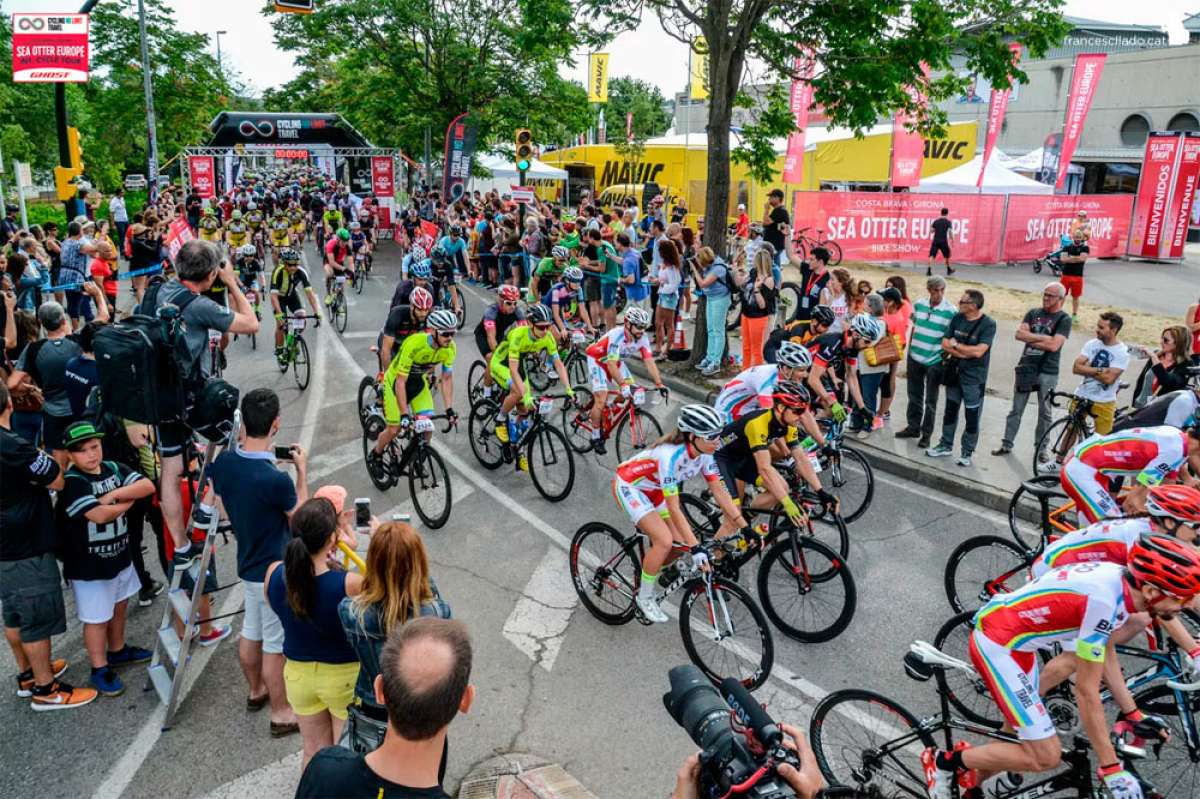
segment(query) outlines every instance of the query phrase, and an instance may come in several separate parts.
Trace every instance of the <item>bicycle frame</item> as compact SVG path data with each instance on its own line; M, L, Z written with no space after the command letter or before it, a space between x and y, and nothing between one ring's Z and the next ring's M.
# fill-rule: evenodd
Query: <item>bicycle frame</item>
M392 439L385 448L385 452L392 454L394 465L394 476L398 478L408 475L408 469L416 456L425 448L431 446L423 432L417 432L414 426ZM431 416L419 417L430 421L431 425L436 420L446 420L448 424L439 432L449 433L456 425L448 419L446 413ZM403 450L397 451L403 437L407 438Z

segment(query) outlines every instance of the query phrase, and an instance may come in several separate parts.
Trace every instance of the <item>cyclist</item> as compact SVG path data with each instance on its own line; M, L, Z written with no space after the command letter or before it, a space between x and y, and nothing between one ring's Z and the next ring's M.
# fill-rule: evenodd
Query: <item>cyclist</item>
M414 289L420 287L427 291L436 299L440 291L438 283L433 279L431 263L428 258L415 264L410 270L410 278L403 280L397 285L391 300L390 307L394 307L403 304L410 304L410 295Z
M332 198L325 209L318 228L319 234L318 245L323 249L328 240L334 236L337 230L341 225L341 215Z
M435 245L430 252L430 260L433 277L439 287L445 288L451 299L451 308L457 315L462 311L461 298L455 284L455 269L450 255L439 245ZM440 293L435 295L435 303L442 305L444 300Z
M457 417L451 405L453 398L453 368L456 352L454 337L457 330L457 320L453 313L439 308L430 313L426 320L428 331L415 333L405 338L398 353L385 371L383 382L384 413L387 427L379 436L367 460L367 467L374 475L379 468L383 451L396 436L411 425L414 416L433 416L434 410L431 388L434 368L441 366L440 387L447 416L452 420Z
M486 308L474 331L474 337L479 352L485 363L490 363L491 356L500 341L504 340L509 330L515 325L519 326L527 324L527 314L518 305L520 293L516 287L509 284L499 286L497 302ZM490 369L484 369L483 382L484 397L490 397L494 383Z
M390 310L383 329L379 335L378 348L381 380L383 370L391 363L396 341L403 341L409 336L425 328L427 317L433 309L433 296L425 288L415 287L409 295L409 303L397 305Z
M224 238L230 254L234 254L249 240L250 228L241 210L235 209L231 213L231 219L225 224Z
M563 272L570 265L570 252L565 246L556 245L551 248L550 255L541 259L534 270L530 291L532 296L541 296L540 292L543 285L550 286L559 280Z
M623 399L629 399L634 378L622 359L635 354L639 355L664 400L670 395L658 371L649 340L645 332L650 323L649 314L643 309L631 306L625 310L623 324L610 330L586 348L587 364L593 395L591 413L591 448L599 455L607 454L602 421L606 406L610 382L617 385Z
M580 286L583 279L582 270L576 266L569 266L563 272L561 282L555 283L541 299L541 304L550 309L554 323L554 333L559 343L566 343L571 328L582 327L590 333L594 330L585 305L579 301Z
M324 305L329 306L333 301L332 287L334 278L345 275L349 278L353 277L353 261L349 258L350 246L350 232L344 228L339 228L334 237L327 242L324 248L324 266L326 295Z
M300 206L298 200L291 200L288 205L285 215L289 223L289 236L290 242L293 248L298 248L302 246L306 236L306 220L304 211Z
M438 243L442 250L450 260L453 268L463 274L467 273L467 260L468 248L463 229L459 224L453 224L448 229L447 234L440 239Z
M358 212L357 221L367 238L367 258L371 260L373 250L377 242L376 231L376 222L373 207L364 206Z
M1122 432L1134 428L1153 427L1167 425L1183 429L1200 421L1200 389L1180 389L1160 396L1135 411L1117 419L1113 427L1113 432Z
M412 266L420 263L426 260L428 255L425 249L419 244L414 244L407 254L404 257L401 264L401 271L402 281L408 280Z
M1102 436L1093 436L1077 445L1062 466L1060 479L1063 490L1074 502L1076 510L1092 524L1103 518L1118 518L1125 514L1112 493L1111 477L1134 476L1135 483L1125 501L1125 510L1136 510L1141 508L1147 488L1165 481L1195 483L1186 473L1189 465L1192 474L1200 474L1200 428L1194 425L1185 431L1169 426L1138 428Z
M660 438L656 445L621 463L612 482L613 496L635 525L651 542L644 555L636 603L643 616L651 622L664 623L669 621L654 597L659 574L671 552L673 542L680 542L690 547L694 566L701 566L707 562L707 555L696 537L680 504L679 493L687 479L700 475L707 481L714 499L731 525L746 528L746 520L723 486L712 454L719 445L724 419L715 409L701 404L689 404L681 408L675 430Z
M254 244L247 243L241 246L236 253L235 270L238 274L243 291L253 290L257 293L259 289L259 275L262 271L262 264L258 257L258 253Z
M299 315L303 313L299 292L302 287L316 320L315 325L319 327L320 319L317 300L309 278L305 270L300 267L300 254L291 248L286 246L279 253L280 264L275 269L271 277L270 294L272 309L276 321L275 352L278 360L284 356L283 348L285 321L285 314Z
M202 209L198 227L200 238L205 241L216 242L221 241L221 223L211 206L207 206Z
M830 306L818 305L812 309L811 319L796 319L771 332L764 346L764 359L769 363L775 363L777 353L781 344L786 340L806 347L815 338L825 334L835 321L835 314Z
M786 481L775 468L770 450L771 443L779 438L793 455L796 474L816 493L825 508L836 508L837 498L823 488L811 463L802 450L796 427L810 405L811 395L804 385L790 381L781 381L774 388L771 407L748 412L735 421L728 423L722 432L721 447L714 456L726 488L739 504L746 483L761 484L763 491L753 499L750 508L767 509L779 503L794 525L802 521L802 511L792 498ZM721 536L733 531L727 523L722 525Z
M369 256L370 248L370 241L367 231L363 230L361 223L357 221L352 221L349 227L351 256L355 259L355 264L357 264L357 257L361 251L364 259Z
M274 262L278 265L280 261L281 250L289 246L289 240L290 226L283 208L276 206L268 224L270 235L270 240Z
M493 352L489 366L493 379L508 391L496 416L495 434L502 444L507 445L511 441L508 417L519 401L526 410L533 408L532 394L521 373L521 357L526 354L544 351L553 365L568 396L574 398L574 393L551 331L553 323L550 311L545 305L537 304L529 307L528 314L530 326L513 326Z
M1111 741L1100 691L1106 656L1112 649L1110 637L1134 612L1148 612L1153 619L1171 619L1200 593L1200 551L1173 538L1147 535L1132 544L1127 563L1079 563L1055 569L1011 593L995 596L977 612L969 644L970 658L989 689L1009 728L1017 733L1017 743L998 742L950 752L927 749L922 755L929 795L934 799L949 799L952 783L975 770L979 779L998 772L1044 772L1056 768L1061 760L1061 744L1040 692L1037 651L1059 644L1074 654L1076 669L1074 692L1082 724L1099 764L1098 773L1114 799L1138 799L1142 793L1136 778L1122 768Z
M262 238L266 220L263 210L254 202L248 202L244 216L249 229L250 241L256 246L257 256L261 260L265 255Z
M886 330L882 320L863 312L853 316L843 332L827 332L814 338L807 345L813 361L806 383L833 420L839 423L846 420L848 413L839 400L840 384L845 384L854 407L863 409L864 405L857 375L856 362L857 353L882 338Z

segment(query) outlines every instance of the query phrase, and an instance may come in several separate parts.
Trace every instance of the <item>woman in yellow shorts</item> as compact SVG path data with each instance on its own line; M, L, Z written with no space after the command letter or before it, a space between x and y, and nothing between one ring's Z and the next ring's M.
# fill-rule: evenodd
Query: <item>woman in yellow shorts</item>
M303 740L302 770L317 751L338 741L353 697L359 670L358 656L345 638L337 609L343 598L361 593L362 575L329 569L328 561L337 544L339 524L337 510L327 497L309 499L293 513L290 525L293 536L285 549L284 560L272 563L265 573L264 594L284 629L283 653L287 660L284 671L287 698L296 715Z

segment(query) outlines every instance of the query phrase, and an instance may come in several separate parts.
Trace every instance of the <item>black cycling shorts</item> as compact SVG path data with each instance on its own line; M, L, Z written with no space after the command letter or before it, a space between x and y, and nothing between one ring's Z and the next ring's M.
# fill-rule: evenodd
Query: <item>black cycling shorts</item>
M726 457L722 457L719 450L714 456L714 462L727 489L731 496L735 498L739 496L737 481L739 480L747 484L753 484L759 476L757 464L753 457L739 459Z

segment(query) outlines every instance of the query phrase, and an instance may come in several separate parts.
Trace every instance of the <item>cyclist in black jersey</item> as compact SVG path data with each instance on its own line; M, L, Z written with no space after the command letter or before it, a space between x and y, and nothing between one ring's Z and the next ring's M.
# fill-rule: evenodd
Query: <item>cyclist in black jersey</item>
M415 287L409 296L409 304L395 305L390 311L378 341L378 349L381 378L383 371L387 368L398 348L397 343L412 334L424 330L427 318L433 307L433 297L425 288Z
M1191 426L1200 420L1200 390L1183 389L1160 396L1141 408L1118 419L1113 426L1113 433L1136 428L1168 425L1181 429Z
M829 332L812 339L807 345L813 360L806 383L819 405L826 409L833 420L840 423L846 420L848 413L839 400L842 383L846 386L853 407L860 409L864 407L856 369L858 353L882 337L885 330L882 321L864 313L851 319L843 332Z
M487 308L474 331L474 335L478 350L486 363L490 363L491 356L500 342L504 340L509 329L516 326L528 324L525 311L519 307L520 290L510 284L502 284L498 290L498 301ZM489 369L484 370L483 384L485 396L491 397L493 382Z
M281 354L284 337L285 316L289 313L294 315L302 312L302 305L299 294L302 287L312 309L316 327L320 326L320 313L316 296L306 271L300 267L300 257L298 252L291 248L284 248L280 254L280 265L273 271L270 287L270 299L276 322L275 344L277 357Z
M440 290L440 285L432 276L432 271L429 259L425 259L419 263L413 264L410 270L411 278L401 281L397 286L390 301L390 307L410 304L410 295L415 288L423 288L433 296L436 303Z

